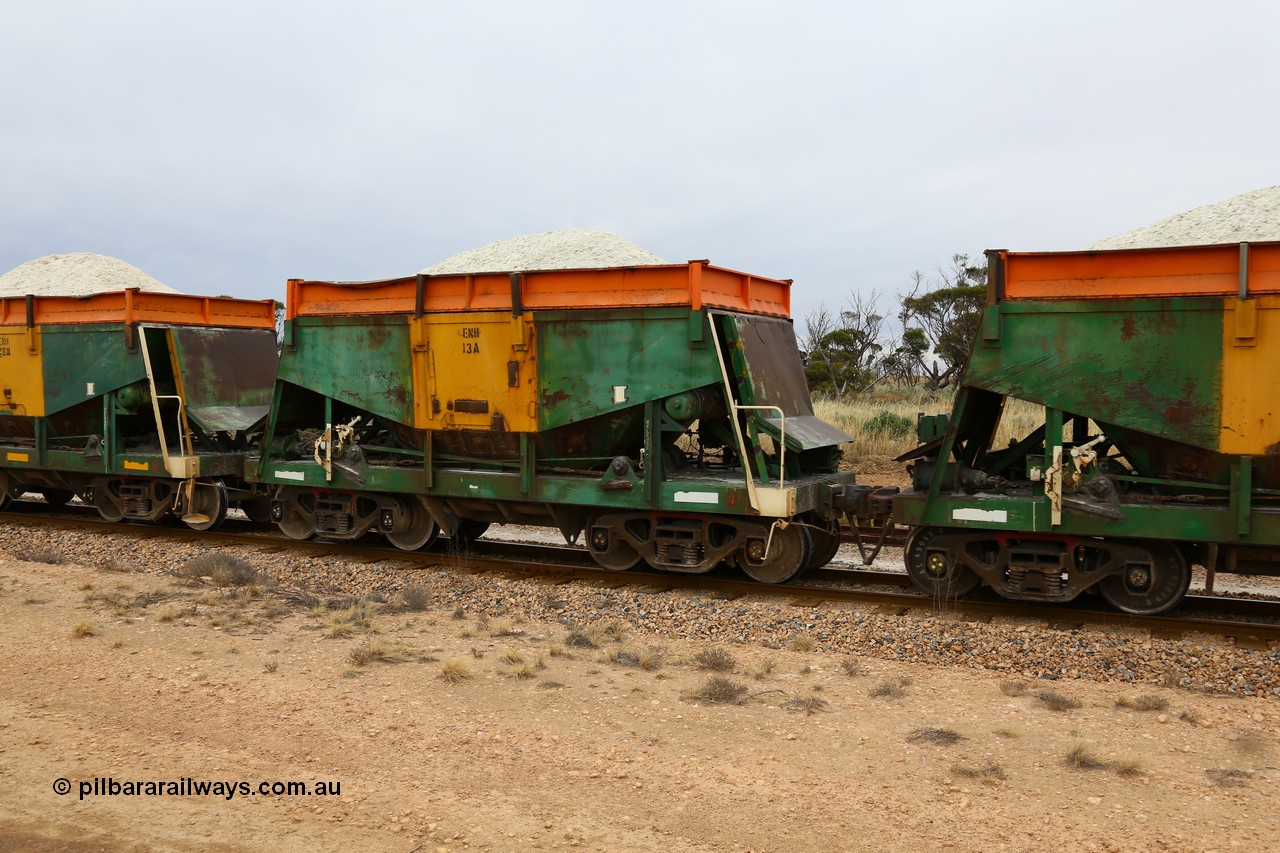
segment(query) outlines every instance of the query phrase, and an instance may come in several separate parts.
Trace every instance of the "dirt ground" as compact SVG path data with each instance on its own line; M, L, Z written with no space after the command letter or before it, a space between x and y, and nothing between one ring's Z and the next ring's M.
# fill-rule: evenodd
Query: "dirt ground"
M707 645L639 636L604 624L574 645L562 625L379 605L343 612L242 588L195 587L172 577L0 559L0 849L56 851L384 850L819 851L1280 850L1280 808L1276 804L1280 709L1274 701L1082 682L1010 682L994 675L824 655L796 641L790 649L726 646L722 690L741 704L692 698L714 675L696 663ZM97 784L226 782L236 794L92 795ZM338 796L256 794L260 782L340 783Z

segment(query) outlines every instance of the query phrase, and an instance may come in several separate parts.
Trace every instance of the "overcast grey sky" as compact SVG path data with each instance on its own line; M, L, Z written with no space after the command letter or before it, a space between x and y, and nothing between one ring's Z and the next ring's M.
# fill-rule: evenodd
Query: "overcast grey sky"
M0 272L45 254L89 251L120 257L184 292L282 298L287 277L351 280L409 274L458 251L516 234L587 225L617 232L671 261L705 258L724 266L796 281L792 305L798 318L821 302L837 308L853 289L894 292L959 251L1070 249L1198 205L1280 182L1280 65L1274 56L1280 4L1268 2L786 2L267 2L0 2L0 190Z

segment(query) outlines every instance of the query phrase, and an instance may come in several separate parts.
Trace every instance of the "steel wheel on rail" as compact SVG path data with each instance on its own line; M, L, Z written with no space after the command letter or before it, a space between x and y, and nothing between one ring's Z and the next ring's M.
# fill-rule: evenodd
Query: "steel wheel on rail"
M812 545L812 552L805 567L805 571L820 568L827 565L835 556L841 544L839 520L834 520L829 530L814 526L809 529Z
M801 574L809 564L813 550L813 542L809 527L799 524L774 527L771 540L767 531L762 537L749 539L746 545L735 556L735 560L740 569L752 579L762 583L776 584L788 582Z
M586 530L586 544L588 551L595 562L603 568L613 571L626 571L636 568L642 561L641 555L627 542L618 535L614 525L610 523L607 516L597 516L588 523Z
M277 526L284 535L291 539L300 541L310 539L315 532L312 522L300 513L287 511L285 516L278 521Z
M225 519L229 505L228 492L224 483L219 478L207 483L196 482L189 499L187 509L182 518L183 523L195 531L208 531L218 529Z
M93 489L93 504L103 519L108 522L115 523L121 522L124 518L124 509L118 498L118 491L112 491L113 484L118 488L119 482L104 478L94 482Z
M439 535L439 528L427 509L417 500L412 499L402 502L409 519L408 527L401 532L385 531L384 535L390 543L401 550L410 551L420 550L432 544Z
M935 545L936 538L951 532L944 528L934 527L915 527L910 533L904 547L904 560L908 575L917 586L933 598L948 600L961 598L970 593L980 585L982 579L959 560L959 546Z
M1182 550L1172 543L1154 541L1126 543L1146 550L1150 557L1150 563L1128 562L1120 573L1105 578L1096 585L1103 598L1120 611L1136 615L1155 615L1173 608L1185 595L1191 580L1190 566Z

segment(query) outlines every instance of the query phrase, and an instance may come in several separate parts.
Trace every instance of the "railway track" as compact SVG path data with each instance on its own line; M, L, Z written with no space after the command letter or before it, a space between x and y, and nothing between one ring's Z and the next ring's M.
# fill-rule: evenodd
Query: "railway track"
M937 601L915 590L905 573L830 566L807 573L801 583L773 586L723 574L689 575L637 571L615 572L599 568L581 548L483 540L464 552L450 549L447 544L422 552L405 552L383 544L288 539L273 532L272 526L230 521L216 532L195 532L181 525L108 523L90 511L68 506L54 515L44 514L40 503L0 513L0 522L30 526L50 526L213 545L232 544L259 548L266 552L292 551L369 563L399 564L403 568L445 567L468 573L492 572L511 577L537 579L546 583L589 582L603 588L631 587L646 594L685 589L714 593L724 601L746 596L767 596L787 599L794 605L812 607L828 603L854 603L875 606L886 612L906 613L918 609L944 611L970 621L989 621L995 618L1030 618L1064 629L1089 625L1116 625L1147 630L1157 637L1177 637L1191 632L1230 637L1240 647L1266 649L1271 642L1280 642L1280 601L1189 594L1173 613L1147 618L1091 607L1087 601L1063 605L1029 605L979 593L958 601Z

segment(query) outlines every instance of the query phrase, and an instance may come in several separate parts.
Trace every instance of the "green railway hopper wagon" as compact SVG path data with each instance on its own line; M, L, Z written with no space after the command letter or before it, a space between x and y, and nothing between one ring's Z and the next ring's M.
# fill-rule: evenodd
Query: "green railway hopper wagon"
M1159 613L1175 606L1188 589L1192 561L1206 565L1211 590L1215 572L1276 574L1280 563L1280 396L1273 381L1280 363L1280 242L1122 251L1030 254L990 251L987 307L951 414L920 418L920 447L901 458L913 460L913 488L894 501L895 520L913 526L904 557L914 582L937 596L960 596L984 583L1008 598L1064 602L1092 589L1118 609L1137 614ZM1032 431L1012 435L1001 426L1015 406L1044 413Z
M258 480L275 488L270 512L288 536L354 539L374 530L402 549L424 548L442 532L460 543L476 538L494 522L556 527L571 544L585 533L585 544L599 565L621 571L643 564L680 572L704 572L731 561L759 580L778 583L830 560L838 546L838 514L854 493L853 476L837 471L845 434L814 416L789 315L789 284L693 262L683 265L415 277L355 284L291 280L282 359Z
M246 486L246 460L254 434L265 422L277 360L274 303L127 290L84 297L36 296L0 299L0 506L33 491L53 505L63 505L76 496L109 520L155 520L172 513L198 531L218 526L234 503L265 517L269 507Z

